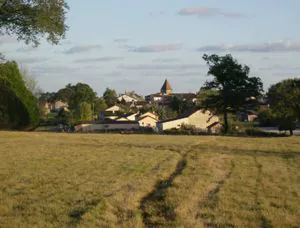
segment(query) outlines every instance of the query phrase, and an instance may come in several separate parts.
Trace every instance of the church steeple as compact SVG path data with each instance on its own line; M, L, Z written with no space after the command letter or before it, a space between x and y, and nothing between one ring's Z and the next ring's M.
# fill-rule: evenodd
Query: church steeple
M161 89L161 93L164 95L171 95L172 93L172 88L170 84L167 79L166 79Z

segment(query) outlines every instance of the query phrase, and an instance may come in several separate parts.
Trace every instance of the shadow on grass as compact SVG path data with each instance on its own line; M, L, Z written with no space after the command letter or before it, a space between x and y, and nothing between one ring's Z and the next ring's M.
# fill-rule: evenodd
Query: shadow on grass
M262 164L259 163L256 156L255 158L254 156L254 160L257 168L257 175L255 189L255 210L256 210L258 215L260 219L261 225L262 228L269 228L273 227L271 221L267 219L264 215L262 211L260 199L259 201L259 190L261 183L262 185L262 179L261 181L262 175Z
M69 225L73 226L79 224L82 219L83 216L94 208L98 206L101 203L103 203L103 200L99 199L94 199L96 200L92 200L85 202L80 202L80 204L83 204L77 207L76 207L70 211L69 211L68 215L70 219L69 224Z
M201 202L200 203L200 208L208 208L212 210L216 208L219 202L219 198L218 194L227 180L230 179L235 167L235 165L233 161L231 161L231 166L229 171L223 179L217 182L216 186L210 191L209 192L206 199ZM198 213L196 216L197 219L200 219L204 221L204 225L207 227L233 227L235 226L229 223L223 224L219 224L211 222L205 222L208 221L206 220L211 221L215 220L215 216L213 214L205 213Z
M176 214L174 210L174 206L170 204L166 200L167 193L167 189L171 187L175 178L180 175L181 175L187 164L186 157L185 154L177 164L176 168L174 171L167 179L159 181L157 183L154 190L142 199L140 209L142 212L143 222L146 227L153 227L169 225L171 226L175 224L176 220Z

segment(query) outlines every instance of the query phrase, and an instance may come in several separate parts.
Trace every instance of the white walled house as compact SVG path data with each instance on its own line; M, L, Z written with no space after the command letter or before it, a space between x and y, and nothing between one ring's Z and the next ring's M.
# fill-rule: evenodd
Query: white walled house
M119 106L115 105L111 107L110 107L105 110L105 112L109 112L114 113L121 111L121 108Z
M158 121L158 120L150 116L146 116L139 118L138 121L140 127L155 128Z
M120 102L125 101L127 103L136 102L139 100L137 99L132 97L126 94L123 94L121 95L116 99Z
M159 119L158 115L152 112L147 112L141 115L140 116L139 118L149 116L157 120Z
M198 110L196 110L182 115L177 118L169 120L163 121L157 123L157 128L161 131L172 129L177 129L181 128L181 126L185 125L189 125L194 127L200 130L213 132L213 133L217 131L217 129L216 128L220 126L219 123L220 122L219 118L208 111Z
M91 132L100 131L119 130L138 130L139 128L139 123L135 121L107 121L109 122L90 123L83 123L79 124L75 127L75 131L80 132Z

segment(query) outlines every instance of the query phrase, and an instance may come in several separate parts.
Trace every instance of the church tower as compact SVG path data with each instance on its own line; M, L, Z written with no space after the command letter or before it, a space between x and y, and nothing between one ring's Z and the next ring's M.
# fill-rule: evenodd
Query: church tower
M166 79L161 89L161 94L166 95L171 95L172 93L172 89L170 84L167 79Z

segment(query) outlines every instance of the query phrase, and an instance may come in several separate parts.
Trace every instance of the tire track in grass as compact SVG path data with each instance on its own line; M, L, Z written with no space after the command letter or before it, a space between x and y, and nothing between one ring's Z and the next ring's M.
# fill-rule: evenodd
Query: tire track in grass
M170 205L166 200L167 195L167 191L172 185L176 177L182 174L187 164L187 160L186 159L187 153L182 155L180 160L177 164L175 169L167 179L161 180L156 183L154 190L142 199L140 205L140 209L142 213L143 222L146 227L170 226L174 225L176 221L176 215L174 206Z
M256 156L254 156L254 160L257 168L257 175L255 189L255 208L257 212L261 224L260 227L263 228L269 228L273 227L271 221L266 218L263 214L262 212L261 203L259 199L259 186L261 185L262 179L261 181L262 173L262 164L259 163Z
M216 208L219 202L219 198L218 194L222 188L225 183L229 179L230 179L235 167L235 164L232 160L229 172L226 174L224 178L217 182L216 186L210 191L209 192L206 199L200 202L200 208L208 208L212 210ZM217 224L213 222L206 222L206 220L210 220L210 221L215 219L215 217L213 214L203 213L199 212L201 213L197 213L196 218L196 219L200 219L204 221L204 225L208 227L235 227L231 224Z

